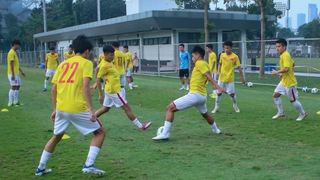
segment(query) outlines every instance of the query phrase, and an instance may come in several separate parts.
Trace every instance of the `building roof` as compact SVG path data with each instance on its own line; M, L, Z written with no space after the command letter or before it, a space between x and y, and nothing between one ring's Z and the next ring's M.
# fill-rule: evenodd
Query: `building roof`
M131 33L142 32L157 30L177 30L181 29L198 30L203 29L203 20L204 14L203 10L180 10L172 9L174 10L150 11L124 16L114 18L65 28L55 30L36 34L34 34L34 37L42 42L68 40L73 39L80 34L84 34L89 37L97 37L111 35L118 35ZM219 11L209 11L209 20L214 23L216 29L227 30L259 29L260 29L260 15L254 15L241 12ZM267 21L274 21L276 17L270 16Z

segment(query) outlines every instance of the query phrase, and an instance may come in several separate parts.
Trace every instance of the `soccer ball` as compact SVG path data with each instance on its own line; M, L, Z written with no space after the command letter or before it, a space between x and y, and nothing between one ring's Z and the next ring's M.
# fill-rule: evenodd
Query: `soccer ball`
M164 126L162 126L158 128L157 132L157 136L163 133L164 129ZM170 136L169 132L168 133Z
M316 88L312 88L311 91L311 93L315 94L318 93L318 89Z
M253 87L253 83L252 82L248 82L247 85L249 87Z
M303 87L302 90L302 92L307 92L309 90L308 87Z

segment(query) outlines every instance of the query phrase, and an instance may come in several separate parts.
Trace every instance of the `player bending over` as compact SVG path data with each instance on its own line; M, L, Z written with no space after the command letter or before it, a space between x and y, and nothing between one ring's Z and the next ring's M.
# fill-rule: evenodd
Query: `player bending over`
M121 89L119 75L118 71L115 66L112 62L114 57L115 49L111 46L105 46L103 50L105 57L105 62L101 66L98 73L96 81L98 92L99 90L99 100L101 104L103 104L102 108L95 112L95 116L98 117L105 113L109 111L112 106L122 107L127 116L136 126L142 130L144 130L151 126L152 122L141 123L132 112L130 107L125 98L124 93ZM104 76L106 80L105 92L102 91L101 86L101 80Z
M215 82L210 73L210 69L208 63L203 59L205 52L200 46L196 45L192 52L192 59L195 64L195 66L192 73L190 85L190 90L188 94L182 97L175 100L167 106L166 114L166 118L164 124L164 130L160 134L153 138L153 140L162 140L169 139L169 134L172 123L174 119L174 114L176 111L183 110L193 107L197 108L198 112L206 119L208 123L216 134L220 134L222 132L218 128L212 116L208 114L206 105L207 97L206 87L208 80L213 84L213 86L221 92L227 92L223 89Z

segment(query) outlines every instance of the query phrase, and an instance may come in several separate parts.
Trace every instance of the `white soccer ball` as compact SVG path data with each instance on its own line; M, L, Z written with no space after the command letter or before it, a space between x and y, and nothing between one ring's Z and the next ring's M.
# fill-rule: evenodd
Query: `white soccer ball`
M303 87L302 90L302 92L307 92L309 90L308 87Z
M249 87L253 87L253 83L252 82L248 82L247 85Z
M316 88L312 88L311 91L311 93L315 94L318 93L318 89Z
M164 130L164 126L162 126L158 128L157 132L157 136L163 133ZM168 133L169 135L169 132Z

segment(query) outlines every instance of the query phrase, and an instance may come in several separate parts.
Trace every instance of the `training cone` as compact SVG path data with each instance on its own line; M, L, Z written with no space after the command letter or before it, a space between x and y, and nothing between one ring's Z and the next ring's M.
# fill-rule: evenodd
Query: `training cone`
M1 110L1 112L8 112L9 110L4 108L4 109Z
M316 113L320 115L320 111L319 111Z
M69 135L65 134L64 134L62 138L63 139L67 139L71 138Z
M213 94L208 95L212 98L215 99L216 97L216 95L212 93Z
M136 88L140 86L137 85L132 86Z

